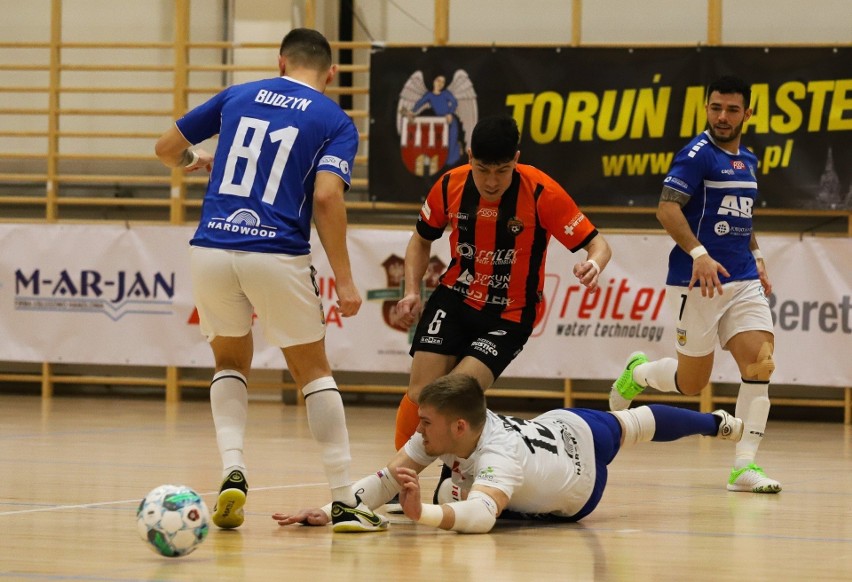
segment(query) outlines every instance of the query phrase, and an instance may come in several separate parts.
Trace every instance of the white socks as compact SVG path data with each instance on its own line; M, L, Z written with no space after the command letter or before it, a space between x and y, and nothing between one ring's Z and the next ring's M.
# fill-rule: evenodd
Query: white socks
M355 497L349 473L351 458L343 403L335 381L331 376L316 379L301 388L305 399L309 427L314 438L322 448L322 459L327 479L331 488L333 500L343 502L351 506L355 506Z
M634 445L640 442L650 442L654 437L656 430L656 419L651 409L646 406L640 406L635 408L612 412L621 422L623 439L623 445Z
M644 387L651 387L657 390L665 392L679 392L677 388L675 377L677 372L678 362L676 358L663 358L658 360L649 362L636 366L633 371L633 377L636 382Z
M735 416L742 419L744 423L744 431L741 441L737 443L736 450L735 469L741 469L754 462L756 453L764 434L770 408L770 402L768 396L769 382L743 381L740 386L735 409Z
M234 469L240 469L244 474L246 469L243 455L244 439L247 417L247 382L245 377L239 372L232 370L221 370L214 375L210 389L210 399L217 440L224 470L223 477L230 473Z

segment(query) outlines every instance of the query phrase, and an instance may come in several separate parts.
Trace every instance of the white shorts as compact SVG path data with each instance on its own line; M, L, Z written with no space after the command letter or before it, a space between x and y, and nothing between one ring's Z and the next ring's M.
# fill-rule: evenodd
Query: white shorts
M773 333L773 326L769 304L759 280L748 280L727 283L723 285L723 294L716 293L712 298L702 297L700 288L696 286L690 291L681 286L667 286L666 299L676 322L676 350L684 355L698 357L706 355L714 351L717 339L723 350L731 338L741 332L759 330Z
M254 313L256 314L268 343L281 348L316 342L325 337L325 322L322 304L316 284L310 255L295 256L280 254L235 251L192 246L190 260L193 295L199 313L201 333L211 342L216 336L243 337L251 331Z

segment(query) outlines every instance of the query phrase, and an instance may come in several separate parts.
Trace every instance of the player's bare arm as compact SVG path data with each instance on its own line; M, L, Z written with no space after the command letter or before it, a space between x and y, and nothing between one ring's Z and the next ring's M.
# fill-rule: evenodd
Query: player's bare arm
M344 198L344 184L341 178L332 172L319 171L316 175L314 195L314 222L321 242L335 276L335 286L338 297L338 308L342 316L347 317L357 314L362 303L362 299L353 279L346 238L347 220Z
M752 233L749 247L755 259L758 276L766 296L770 295L772 291L772 286L767 273L765 261L762 253L759 248L754 231Z
M730 276L724 266L713 259L706 251L693 233L683 213L681 204L676 201L661 199L656 214L657 218L666 231L677 244L685 251L693 256L693 272L689 287L690 291L698 282L703 296L712 298L716 292L722 295L722 285L719 277L719 273Z
M405 467L401 467L396 470L395 475L402 488L400 492L400 503L406 516L419 523L462 533L486 533L492 529L497 517L508 505L509 497L499 489L485 486L475 485L465 500L442 505L422 504L419 480L417 473Z
M158 140L155 146L155 152L159 160L168 167L183 167L188 173L205 167L210 172L213 159L212 155L200 148L190 149L192 144L188 142L174 124Z
M415 231L407 245L404 262L405 277L404 282L404 297L397 303L397 312L403 325L411 327L419 318L422 307L420 287L430 259L432 242L424 238Z
M608 243L599 232L595 237L590 240L584 248L587 252L587 256L586 261L575 264L573 272L581 284L594 291L598 286L598 281L601 273L605 268L612 256L612 252Z
M357 482L354 487L359 493L363 502L374 509L388 502L399 490L400 486L396 478L397 471L401 469L411 472L415 477L426 467L416 462L407 455L402 447L390 461L386 468L371 474ZM323 526L331 522L331 503L321 508L305 508L291 513L277 512L272 514L272 519L282 526L301 524L309 526Z

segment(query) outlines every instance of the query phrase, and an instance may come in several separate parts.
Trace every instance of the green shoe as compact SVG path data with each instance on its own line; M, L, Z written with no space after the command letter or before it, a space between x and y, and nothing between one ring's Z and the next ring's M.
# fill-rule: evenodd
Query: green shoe
M777 481L767 477L762 468L753 463L741 469L733 469L727 484L727 490L741 492L766 493L777 493L781 491L781 484Z
M628 357L625 369L612 385L609 398L610 410L615 411L624 410L629 408L631 401L644 390L644 387L638 384L633 378L633 370L639 365L649 361L646 355L641 352L634 352Z

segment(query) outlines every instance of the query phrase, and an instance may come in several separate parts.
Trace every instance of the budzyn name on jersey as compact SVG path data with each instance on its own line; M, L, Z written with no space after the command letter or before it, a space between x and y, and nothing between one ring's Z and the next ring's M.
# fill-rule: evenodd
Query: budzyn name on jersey
M279 107L289 109L298 109L302 111L306 111L312 100L304 98L283 95L266 89L261 89L257 94L254 100L256 102Z

